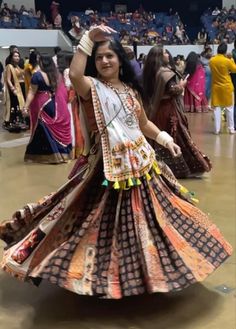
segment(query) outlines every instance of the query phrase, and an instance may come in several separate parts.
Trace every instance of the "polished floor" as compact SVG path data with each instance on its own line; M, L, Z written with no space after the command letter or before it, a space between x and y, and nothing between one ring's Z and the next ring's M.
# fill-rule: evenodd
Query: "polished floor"
M91 297L82 297L46 283L37 288L27 283L21 283L0 271L0 329L7 329L151 329L236 329L236 257L234 252L233 256L202 284L197 284L178 293L149 295L126 298L118 301L102 300ZM205 114L192 114L188 116L193 137L201 149L211 158L214 167L211 173L205 174L203 178L182 181L186 187L195 192L200 201L199 207L209 215L219 227L225 236L235 249L236 225L236 136L223 133L217 136L212 134L212 113ZM61 165L24 164L23 156L29 133L21 134L11 134L0 129L0 220L7 219L18 208L28 202L34 201L46 194L58 188L65 180L73 162ZM1 254L4 244L0 242Z

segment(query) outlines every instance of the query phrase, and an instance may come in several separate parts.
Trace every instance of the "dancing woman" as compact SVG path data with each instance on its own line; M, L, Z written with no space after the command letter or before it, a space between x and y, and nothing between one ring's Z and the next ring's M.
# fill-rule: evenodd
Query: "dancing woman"
M147 141L143 134L154 139L170 150L174 156L179 156L180 149L166 132L161 131L147 119L141 103L133 73L126 55L121 45L109 37L114 30L102 25L84 34L71 64L70 76L76 90L83 99L94 143L88 154L71 180L57 192L45 198L39 203L27 206L15 215L13 219L0 226L0 236L8 245L2 264L4 270L23 280L32 281L37 284L43 279L79 294L115 299L145 293L176 291L203 280L219 266L232 252L232 248L204 213L191 204L191 196L175 179L167 169L157 163L154 151ZM90 78L84 74L88 56L91 56Z
M41 55L39 61L39 69L32 75L30 87L25 105L25 112L30 114L31 128L31 137L25 153L25 161L30 162L49 163L54 164L66 162L71 158L70 154L72 149L71 139L70 115L67 106L67 91L62 78L59 74L50 55Z
M170 54L160 46L154 46L147 55L143 73L144 99L144 103L147 110L148 116L159 128L166 131L172 136L174 140L180 147L183 155L177 158L173 158L169 151L157 144L154 145L158 157L162 158L171 169L177 178L195 177L211 170L212 166L208 157L201 152L193 141L189 130L187 118L184 113L183 98L183 93L188 80L181 78L175 71L170 63Z

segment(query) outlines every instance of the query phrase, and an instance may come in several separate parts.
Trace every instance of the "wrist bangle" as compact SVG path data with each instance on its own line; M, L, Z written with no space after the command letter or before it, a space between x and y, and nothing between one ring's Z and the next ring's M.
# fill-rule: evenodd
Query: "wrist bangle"
M166 147L168 143L173 142L173 138L166 132L165 131L161 131L157 136L155 140L157 143L165 147Z
M86 31L83 35L78 46L77 45L77 49L79 49L83 51L83 52L89 56L91 56L94 44L94 42L90 39L89 35L89 31Z

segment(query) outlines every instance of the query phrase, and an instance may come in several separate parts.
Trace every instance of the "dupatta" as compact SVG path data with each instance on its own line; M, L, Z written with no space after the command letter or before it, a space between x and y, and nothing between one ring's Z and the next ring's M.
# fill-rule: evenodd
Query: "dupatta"
M166 88L167 83L177 74L168 67L163 67L165 66L161 67L160 68L156 74L156 80L155 78L156 83L155 88L155 92L149 104L150 104L148 109L147 110L148 117L151 121L155 120L156 112L158 111L160 103L164 96Z
M45 123L46 126L49 130L55 140L64 146L70 145L71 141L71 136L70 115L67 106L67 91L65 86L63 82L60 82L55 93L55 115L52 119L44 110L45 106L52 101L52 94L48 91L37 91L36 95L30 105L31 129L31 139L32 139L38 124L38 119Z
M198 64L196 69L193 75L188 78L187 86L186 87L188 90L197 101L201 101L203 98L205 94L205 71L202 65L200 64Z

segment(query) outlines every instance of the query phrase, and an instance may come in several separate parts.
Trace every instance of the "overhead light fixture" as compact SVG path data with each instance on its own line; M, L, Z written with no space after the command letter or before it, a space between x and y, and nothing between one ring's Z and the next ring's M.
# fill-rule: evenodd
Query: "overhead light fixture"
M3 49L9 49L9 46L4 46L0 47Z

